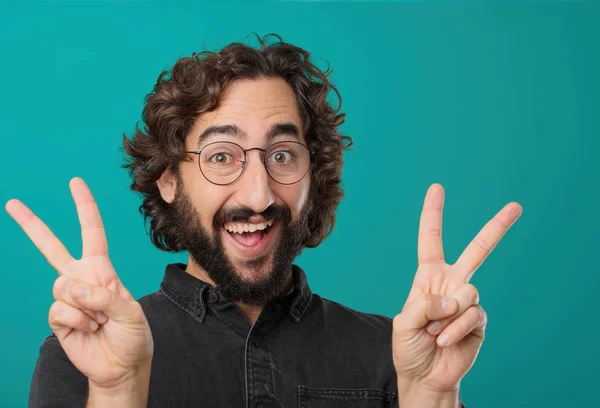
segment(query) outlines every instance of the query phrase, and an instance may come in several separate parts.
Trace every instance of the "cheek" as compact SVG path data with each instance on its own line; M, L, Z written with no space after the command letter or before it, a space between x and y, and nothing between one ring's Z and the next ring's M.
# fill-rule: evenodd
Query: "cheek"
M292 219L295 220L306 204L309 198L310 180L308 176L300 182L296 184L288 186L280 186L281 188L278 194L280 197L289 208L291 212Z
M217 186L207 181L200 175L201 179L196 175L183 173L184 177L183 183L185 192L190 201L200 218L201 225L206 229L212 233L214 216L221 208L225 203L230 194L227 188L221 186Z

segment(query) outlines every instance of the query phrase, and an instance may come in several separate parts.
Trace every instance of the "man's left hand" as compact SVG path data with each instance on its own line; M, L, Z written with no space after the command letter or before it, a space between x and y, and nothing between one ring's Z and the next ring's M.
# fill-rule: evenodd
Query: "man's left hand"
M398 379L398 389L401 401L415 401L417 395L425 396L432 401L441 401L445 396L456 397L461 380L472 366L482 345L488 316L479 304L478 290L468 282L507 231L521 215L522 209L518 203L509 203L485 225L452 266L445 262L442 241L442 216L444 200L444 189L440 184L434 184L429 189L425 198L420 221L418 241L418 267L413 284L401 313L393 319L393 357ZM432 406L453 405L439 403Z

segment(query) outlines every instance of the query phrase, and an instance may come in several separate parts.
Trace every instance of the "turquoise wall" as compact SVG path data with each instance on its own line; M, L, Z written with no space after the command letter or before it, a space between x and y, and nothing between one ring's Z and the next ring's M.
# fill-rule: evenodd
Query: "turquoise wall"
M596 389L599 376L597 297L600 281L598 249L600 172L600 3L596 2L354 2L225 2L218 4L73 1L69 2L0 2L0 161L3 171L0 202L18 196L40 216L78 257L80 244L78 220L68 189L69 178L80 175L88 182L100 206L107 231L113 261L123 282L138 297L157 289L166 263L185 260L185 256L164 254L152 248L137 210L138 198L128 190L128 175L120 167L120 135L132 130L141 113L144 98L161 70L182 56L206 48L217 49L252 32L280 34L286 40L311 50L320 66L330 63L348 115L342 130L356 140L353 150L347 153L344 174L345 198L340 207L337 229L321 247L306 251L297 262L306 269L313 291L359 310L393 316L401 309L416 267L416 237L421 204L428 185L437 181L446 187L444 234L447 258L452 263L484 223L509 201L520 201L525 213L473 278L489 316L486 340L474 367L463 380L462 397L469 407L598 407L600 403ZM26 407L29 383L41 341L50 331L46 320L55 273L5 211L0 217L3 270L0 327L0 406Z

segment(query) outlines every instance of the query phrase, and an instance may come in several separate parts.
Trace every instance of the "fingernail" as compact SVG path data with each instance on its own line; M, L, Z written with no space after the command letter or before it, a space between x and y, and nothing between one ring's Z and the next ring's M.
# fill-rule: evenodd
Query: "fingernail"
M94 331L99 327L97 322L93 320L91 320L89 325L91 330Z
M426 329L431 335L435 335L439 334L441 326L440 322L438 321L432 321L427 325L427 329Z
M97 312L96 315L96 319L99 323L103 323L108 320L108 318L105 314L101 312Z
M81 299L85 299L86 298L90 295L90 288L84 285L75 285L73 288L73 293L74 297Z
M449 344L449 338L448 334L443 334L438 337L438 344L441 346L445 346Z

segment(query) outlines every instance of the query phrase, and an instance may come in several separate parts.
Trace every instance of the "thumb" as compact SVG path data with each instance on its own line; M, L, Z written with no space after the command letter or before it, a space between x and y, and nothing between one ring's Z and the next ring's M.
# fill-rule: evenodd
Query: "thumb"
M402 312L395 317L394 322L395 329L412 330L419 330L426 326L429 321L442 319L451 316L457 312L458 308L458 303L455 298L432 294L423 294L413 297L415 298L405 305Z
M139 320L143 312L139 303L132 298L127 300L117 293L101 286L89 285L78 283L70 286L70 294L73 301L83 310L91 310L97 312L102 312L114 321L127 322L133 322Z

